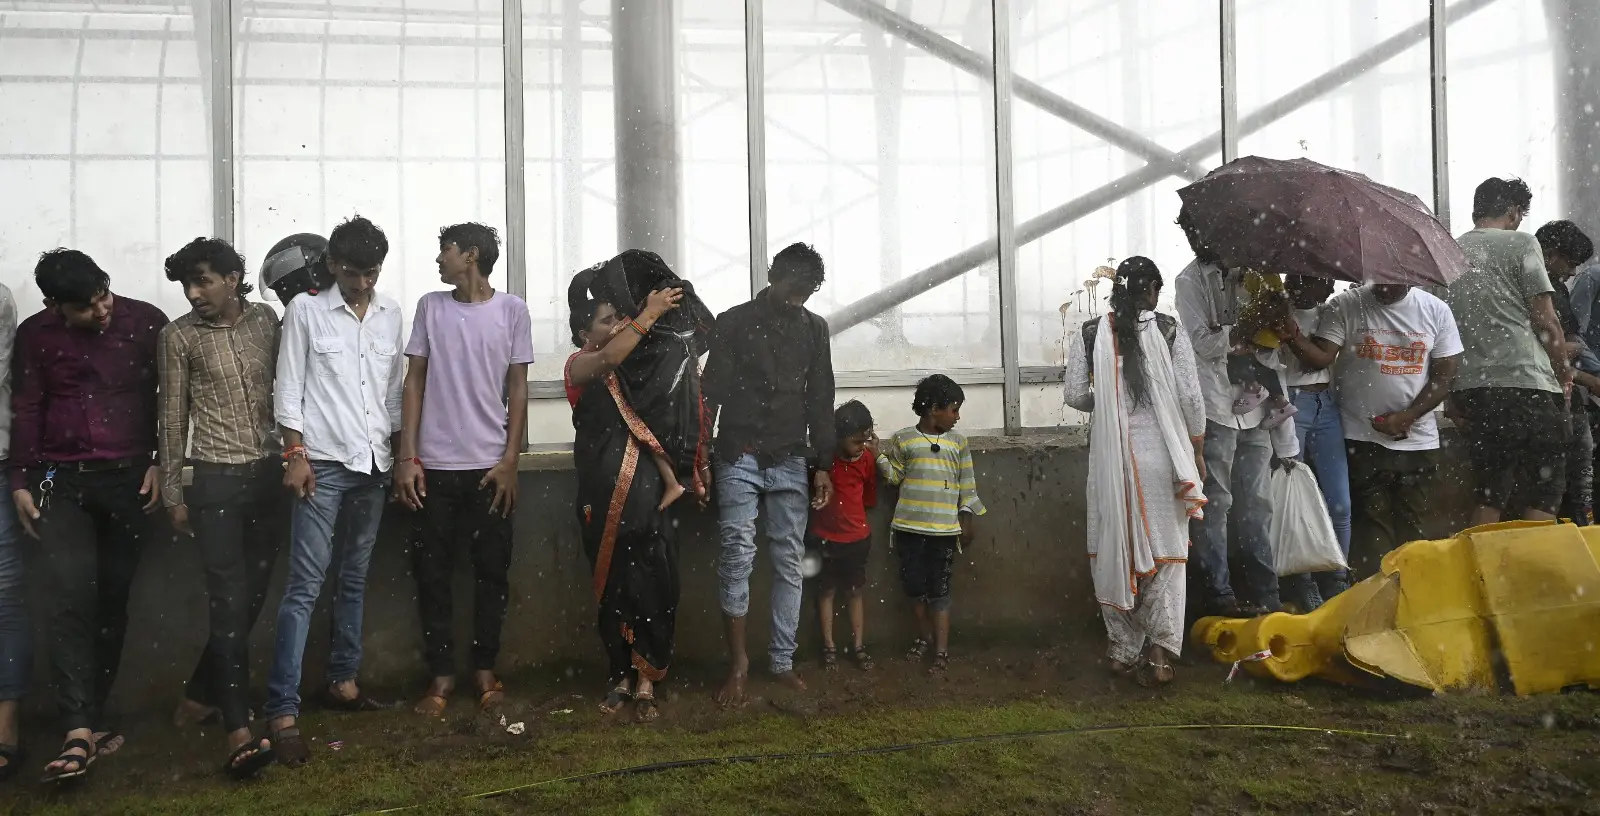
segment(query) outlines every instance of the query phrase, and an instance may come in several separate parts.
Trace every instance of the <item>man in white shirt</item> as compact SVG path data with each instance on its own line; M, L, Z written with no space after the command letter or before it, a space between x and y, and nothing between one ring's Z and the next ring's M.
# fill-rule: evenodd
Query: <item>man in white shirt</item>
M296 297L290 304L283 323L274 410L284 438L285 484L295 496L288 575L276 625L276 646L265 711L275 752L281 762L293 768L309 761L309 751L296 726L303 653L312 612L332 558L334 530L338 521L342 556L335 588L333 639L327 673L326 705L344 710L365 711L384 707L363 694L356 681L362 655L362 616L366 575L391 480L393 442L401 427L403 371L401 310L397 302L374 291L389 247L384 233L368 220L357 215L336 227L329 238L328 266L338 285L315 296Z
M1437 297L1410 286L1381 284L1351 288L1329 301L1312 336L1296 331L1290 339L1303 364L1310 368L1331 366L1346 441L1353 508L1350 563L1352 582L1375 573L1384 555L1405 542L1425 538L1421 520L1436 469L1439 435L1434 409L1447 397L1463 348L1452 310Z
M19 734L18 724L20 701L27 691L31 680L33 651L32 628L28 613L21 532L15 504L0 501L0 781L17 773ZM10 289L0 284L0 465L8 458L12 414L11 401L11 361L18 321L14 299Z
M1239 323L1239 311L1251 298L1243 286L1241 270L1231 270L1186 227L1196 258L1176 279L1176 304L1180 321L1189 334L1196 358L1207 417L1205 494L1208 500L1204 520L1193 525L1194 550L1203 582L1203 603L1206 613L1240 618L1280 608L1278 584L1269 538L1271 509L1268 492L1270 467L1290 466L1299 449L1293 418L1269 430L1261 427L1267 411L1262 405L1240 415L1233 412L1234 396L1227 369L1228 357L1249 335ZM1238 593L1230 578L1229 553L1237 553L1244 569ZM1230 517L1238 540L1229 541Z

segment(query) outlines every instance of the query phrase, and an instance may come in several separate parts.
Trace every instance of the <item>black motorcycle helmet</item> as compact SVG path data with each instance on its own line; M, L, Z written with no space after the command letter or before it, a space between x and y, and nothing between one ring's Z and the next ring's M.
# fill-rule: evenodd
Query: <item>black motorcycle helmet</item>
M284 238L272 247L263 263L260 277L262 285L273 291L285 306L296 296L303 293L315 295L333 285L333 278L326 265L327 239L315 234L301 233Z

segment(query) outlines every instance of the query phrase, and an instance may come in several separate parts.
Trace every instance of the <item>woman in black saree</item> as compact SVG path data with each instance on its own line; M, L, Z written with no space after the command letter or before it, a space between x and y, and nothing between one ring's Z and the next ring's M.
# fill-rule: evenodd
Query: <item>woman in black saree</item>
M578 478L577 512L586 553L593 568L593 590L599 606L599 632L607 655L610 690L600 710L614 714L631 697L640 723L658 717L653 686L664 678L672 658L679 589L677 547L671 508L659 509L667 483L652 458L664 458L681 483L691 485L703 502L709 481L698 365L713 319L688 282L678 278L655 254L633 250L578 274L569 286L570 325L579 351L569 358L564 379L575 426L574 460Z

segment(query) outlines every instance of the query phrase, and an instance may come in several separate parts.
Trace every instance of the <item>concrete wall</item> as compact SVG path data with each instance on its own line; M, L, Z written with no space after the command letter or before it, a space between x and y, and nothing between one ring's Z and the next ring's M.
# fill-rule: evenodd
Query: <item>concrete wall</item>
M973 440L980 491L990 511L977 525L977 541L959 560L954 581L955 641L973 643L995 638L1050 642L1081 640L1097 653L1102 635L1091 586L1085 546L1087 453L1081 429L1043 435ZM511 582L513 593L504 632L503 668L561 665L598 677L602 671L588 563L583 555L573 510L575 487L568 454L528 456L521 482ZM163 530L148 549L134 586L129 636L112 708L175 702L206 638L207 605L201 565L191 542ZM363 677L386 685L409 684L423 675L414 587L406 555L406 518L398 508L387 516L368 579ZM678 622L679 660L702 662L718 660L723 654L715 572L717 544L714 516L687 507L681 514L682 599ZM869 640L880 653L897 651L913 636L886 530L893 494L873 515L878 529L869 570ZM1434 516L1442 536L1466 521L1467 497L1462 451L1447 437ZM769 561L761 555L754 578L750 638L753 658L764 654ZM263 686L279 590L276 582L253 638L254 684ZM306 653L306 687L319 684L327 650L326 595ZM458 644L469 644L470 589L464 557L459 565L456 609ZM41 636L34 707L50 703L45 641ZM809 585L801 656L814 655L815 625L810 623L812 590Z

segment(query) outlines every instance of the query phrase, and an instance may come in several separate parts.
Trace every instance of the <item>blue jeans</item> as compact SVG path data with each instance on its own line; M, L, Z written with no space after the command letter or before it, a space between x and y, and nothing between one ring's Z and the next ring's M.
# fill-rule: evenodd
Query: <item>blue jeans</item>
M19 700L28 692L31 678L33 652L32 627L28 612L27 586L24 573L23 538L14 504L8 498L0 503L0 701Z
M733 463L717 463L716 484L721 545L718 563L720 602L724 615L743 618L749 610L749 582L756 556L755 538L758 509L765 518L772 564L770 668L774 674L792 671L802 600L802 561L810 501L807 464L803 458L791 457L763 470L753 455L745 454Z
M312 613L333 556L336 522L341 556L333 598L331 647L326 679L330 685L357 678L362 657L362 619L367 573L391 479L389 473L364 474L346 469L336 462L311 462L316 481L313 496L294 502L291 518L291 540L284 594L277 616L275 654L268 681L268 700L264 713L269 718L299 715L302 662Z
M1318 481L1339 546L1348 561L1351 536L1351 498L1346 444L1339 409L1331 390L1316 392L1295 390L1293 402L1298 411L1295 420L1303 460L1311 467ZM1346 570L1284 577L1281 582L1283 594L1300 605L1303 612L1310 612L1348 587L1348 575Z
M1273 451L1268 431L1260 429L1239 430L1208 421L1204 454L1207 470L1204 489L1208 502L1203 520L1192 525L1193 547L1203 583L1203 600L1209 607L1226 606L1239 597L1274 611L1280 607L1277 578L1269 540L1271 510L1268 492L1268 478ZM1237 556L1243 571L1241 590L1237 595L1230 577L1229 555ZM1230 521L1235 535L1230 536Z

